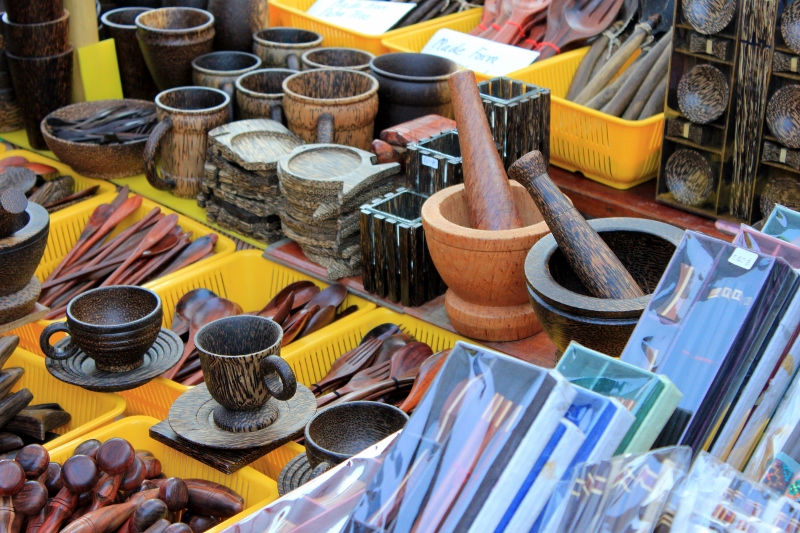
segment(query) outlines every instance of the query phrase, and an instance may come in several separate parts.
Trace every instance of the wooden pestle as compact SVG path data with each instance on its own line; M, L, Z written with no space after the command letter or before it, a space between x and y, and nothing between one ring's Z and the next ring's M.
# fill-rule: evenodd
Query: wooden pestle
M187 523L194 533L202 533L216 526L222 522L222 518L202 515L190 511L186 515L182 517L182 522Z
M156 458L151 455L147 456L137 452L137 455L143 463L145 470L145 479L152 479L160 475L162 471L162 466L160 460Z
M43 476L45 478L43 482L47 490L50 497L54 497L60 491L63 486L63 479L61 475L61 466L59 463L50 461L47 470Z
M104 474L93 490L92 502L86 512L87 514L91 512L114 503L123 475L131 466L136 458L134 449L127 440L119 438L112 438L101 445L97 451L96 461L99 468Z
M143 461L139 457L135 457L133 462L126 472L122 476L119 488L120 491L130 491L140 487L145 478L145 469Z
M25 483L25 473L22 467L16 462L12 460L0 460L0 533L10 533L15 517L15 512L13 504L12 497L22 489Z
M110 533L116 530L145 502L153 499L157 497L158 491L154 488L153 490L145 491L134 494L126 502L107 506L87 513L61 530L61 533Z
M28 201L24 193L15 189L6 189L0 196L0 239L4 238L11 235L18 217L22 213L27 209Z
M57 533L61 526L74 512L78 503L78 498L80 494L93 488L97 480L99 471L94 460L87 456L78 455L68 458L62 467L63 487L56 496L52 498L44 510L45 520L38 529L38 533Z
M41 526L44 522L46 517L46 512L47 506L45 506L39 513L33 516L29 517L26 528L26 533L38 533Z
M533 199L574 272L595 297L610 299L626 299L644 296L643 292L613 252L555 185L548 175L542 154L536 150L525 155L512 165L509 171L512 178L524 185Z
M192 533L191 528L187 524L181 523L174 523L167 527L164 531L164 533Z
M166 528L170 526L170 522L165 519L161 519L149 527L144 533L163 533L166 529Z
M120 533L142 533L157 522L168 517L169 511L166 504L161 499L153 499L145 502L140 505L117 532Z
M184 481L189 489L195 488L199 490L205 488L212 492L222 492L227 494L237 501L242 505L245 503L243 497L233 490L223 485L203 479L198 479L192 478L190 479L185 479ZM242 511L238 511L234 514L237 514ZM190 501L191 499L191 491L190 493Z
M177 513L187 508L189 497L189 490L186 484L182 479L173 477L165 480L159 487L159 499L165 502L170 513Z
M32 444L22 448L14 459L22 467L27 479L38 480L44 474L46 474L50 461L50 457L49 453L43 446L36 444Z
M469 215L470 228L490 231L514 229L523 227L522 219L518 213L506 172L492 136L477 86L476 78L472 71L463 70L450 75L449 84L456 121L458 125L458 132L463 164L463 176Z
M47 505L48 495L47 490L41 482L33 480L27 481L19 492L12 496L12 503L17 516L15 519L15 525L17 522L16 518L32 516L36 515ZM20 523L14 527L21 527Z
M90 439L85 441L78 445L74 451L72 455L85 455L92 458L92 459L96 459L97 453L102 443L98 440L94 439Z

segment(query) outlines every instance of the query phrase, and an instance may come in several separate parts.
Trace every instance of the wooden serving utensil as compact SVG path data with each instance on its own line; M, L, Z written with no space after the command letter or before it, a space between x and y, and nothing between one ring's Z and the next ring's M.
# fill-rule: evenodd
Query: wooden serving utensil
M362 370L357 373L342 387L330 393L321 396L317 398L317 408L320 408L338 399L347 394L369 386L375 383L383 381L389 377L391 369L391 362L387 361L380 364L376 364Z
M74 262L74 258L77 252L87 240L93 236L104 224L115 210L110 204L100 204L93 212L81 233L76 243L57 266L47 279L52 279L58 276L62 270Z
M547 173L543 155L537 151L532 151L521 158L510 167L509 171L513 179L524 185L533 199L574 272L595 297L614 299L638 298L645 295L639 286L614 253L554 184Z
M398 333L393 335L392 335L384 340L376 356L373 366L389 361L390 361L395 352L417 339L406 333Z
M451 350L447 349L431 356L422 363L419 374L407 398L399 407L404 412L409 413L417 406L430 386L449 355Z
M46 209L50 209L79 200L84 198L94 196L100 185L96 185L59 199L52 202L48 202L43 205Z
M309 319L301 334L298 338L302 338L311 334L327 326L336 320L336 307L334 306L330 305L322 308Z
M616 18L625 0L556 0L551 3L548 10L548 26L544 41L537 49L540 53L537 62L555 55L568 45L594 36L599 34L610 26Z
M182 296L176 305L174 313L172 325L170 329L178 335L183 335L189 331L190 321L191 317L198 307L208 300L217 297L215 293L205 288L199 288L188 292Z
M104 474L94 488L92 496L92 502L86 512L87 514L113 503L117 495L123 475L133 463L136 456L133 448L128 441L121 438L112 438L101 445L97 451L96 460L97 465Z
M295 340L300 334L309 321L319 310L319 306L315 305L309 308L305 308L298 312L287 320L283 327L284 332L281 346L286 346Z
M23 165L28 163L28 160L26 158L19 156L13 156L0 160L0 167L11 167Z
M495 35L491 37L493 41L506 44L513 44L521 38L525 38L527 33L523 29L528 22L534 19L543 11L547 10L551 3L551 0L514 0L512 12L510 16L503 24L501 30Z
M165 237L155 248L161 247L164 240L170 237L175 237L174 245L166 250L162 250L159 254L147 254L130 269L130 273L123 279L123 283L129 285L137 285L152 279L157 279L163 276L163 273L156 274L165 264L184 251L189 245L188 235L179 235L170 234ZM181 228L176 228L179 232Z
M114 285L123 275L127 268L147 250L153 247L163 238L176 226L178 218L178 214L172 214L165 217L157 223L153 227L148 233L132 255L128 257L124 263L117 268L100 286L102 287Z
M348 292L346 287L340 284L336 283L319 292L310 300L305 305L306 308L317 304L320 308L331 306L337 308L343 303L347 296Z
M63 486L58 493L48 504L43 511L45 518L37 533L56 533L60 527L72 514L76 509L79 495L92 489L96 483L99 471L94 460L82 454L68 458L61 470L62 474Z
M25 473L22 467L16 462L12 460L0 460L0 533L8 533L11 529L15 516L15 511L13 506L12 497L22 489L26 480Z
M294 298L294 292L289 292L284 294L283 292L282 299L278 300L273 299L265 308L255 314L258 316L271 319L280 325L288 318L293 306Z
M212 233L198 238L182 251L180 255L173 260L170 264L166 266L164 270L161 274L162 277L201 260L211 253L218 239L218 234Z
M349 379L361 370L371 365L383 339L379 337L370 339L345 354L335 361L331 368L324 378L317 383L312 385L311 387L315 394L320 394L325 390L345 380Z
M282 289L269 301L263 309L255 314L259 316L265 316L261 313L267 313L270 309L277 308L289 295L307 288L316 287L313 282L307 280L291 283ZM309 301L312 296L302 304L296 307L300 307ZM292 303L294 309L294 302L293 304Z

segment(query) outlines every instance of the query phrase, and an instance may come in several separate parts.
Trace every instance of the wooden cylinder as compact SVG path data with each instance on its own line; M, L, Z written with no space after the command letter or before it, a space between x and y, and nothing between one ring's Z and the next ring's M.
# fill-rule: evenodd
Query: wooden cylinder
M0 195L0 239L4 238L11 234L18 216L27 209L28 201L23 193L15 189L8 189Z
M470 226L474 229L495 231L522 228L523 224L515 204L504 166L494 142L479 93L475 76L472 71L462 70L451 75L449 82L455 116L458 127L463 166L463 176L469 213Z
M543 216L555 239L575 273L595 297L613 299L637 298L645 295L630 274L608 246L553 183L546 171L545 163L540 152L533 151L515 162L509 170L511 177L525 186Z

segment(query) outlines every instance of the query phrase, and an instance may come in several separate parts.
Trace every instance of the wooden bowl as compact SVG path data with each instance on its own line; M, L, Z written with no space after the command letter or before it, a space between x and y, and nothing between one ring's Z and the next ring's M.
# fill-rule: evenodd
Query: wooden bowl
M794 149L800 149L800 85L788 85L775 92L769 101L766 114L768 127L772 133L782 144Z
M800 54L800 3L796 2L792 2L784 11L781 17L781 33L786 44L793 52Z
M470 228L464 186L460 185L445 189L430 197L422 207L422 218L427 244L432 260L449 288L445 300L447 314L454 328L461 333L472 338L495 341L518 340L536 334L541 328L526 295L524 266L525 258L532 246L549 233L549 229L525 188L516 182L511 181L515 202L525 224L523 228L499 231L484 231Z
M29 202L25 212L18 217L18 221L14 232L9 236L0 240L0 297L16 293L28 286L43 256L49 233L49 215L45 209L36 203Z
M48 118L53 117L73 120L88 117L102 110L121 103L121 100L103 100L73 104L54 111L41 122L41 130L48 147L62 162L73 168L77 173L91 178L106 179L122 178L144 173L144 149L147 139L119 144L104 145L72 142L55 137L47 123ZM129 105L135 105L143 109L155 109L155 104L150 101L127 99L123 101Z
M703 204L711 193L716 187L717 182L716 175L707 158L695 150L687 149L680 149L671 155L666 164L665 173L666 183L669 190L678 202L690 206L698 206Z
M651 220L627 218L592 219L589 224L596 230L628 270L646 295L635 299L614 300L593 297L572 270L552 235L545 236L530 251L525 262L525 272L528 284L528 294L543 329L562 353L573 340L587 347L612 356L620 355L680 241L684 232L674 226Z
M760 205L761 213L764 218L768 218L777 204L784 206L796 211L800 210L800 183L792 172L778 170L769 178L765 187L761 194Z
M391 405L376 402L358 401L331 406L320 411L306 424L305 435L306 455L311 466L315 467L324 462L335 465L346 460L403 428L408 420L408 416L401 410Z
M698 32L705 34L714 34L718 33L728 26L733 19L736 11L736 0L682 0L683 13L686 19Z
M729 96L729 85L723 73L718 69L710 65L698 65L683 75L678 87L678 101L680 109L687 118L693 122L700 124L706 124L712 122L721 116L727 107Z

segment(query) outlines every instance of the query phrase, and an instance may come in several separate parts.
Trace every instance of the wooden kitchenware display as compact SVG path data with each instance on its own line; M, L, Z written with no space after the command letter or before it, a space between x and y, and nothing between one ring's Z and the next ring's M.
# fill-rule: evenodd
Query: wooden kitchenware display
M8 11L3 14L4 39L6 50L3 63L8 63L17 103L21 111L29 142L33 148L43 150L47 147L39 126L43 118L53 111L70 103L72 94L73 49L69 37L69 14L63 7L63 2L31 1L8 7ZM0 115L6 127L15 122L11 92L0 95L5 107ZM9 88L5 84L3 92Z
M372 153L346 146L331 144L313 144L298 147L278 161L278 176L285 203L281 215L283 232L300 245L308 258L328 268L328 278L336 279L361 273L361 247L358 232L361 205L394 190L394 175L401 171L398 163L374 164L376 158ZM327 71L329 72L350 73L368 78L369 76L353 71ZM324 71L309 71L305 74Z
M327 47L306 51L301 58L302 70L306 70L322 68L350 69L370 73L370 62L376 57L372 54L365 51L352 48L342 48Z
M787 175L799 177L800 161L795 152L793 114L798 81L797 66L800 55L791 48L793 13L799 9L797 2L762 3L749 0L721 2L712 8L710 3L696 0L683 0L676 5L676 20L667 104L667 121L656 200L703 215L740 221L752 222L768 215L760 210L761 198L770 182Z
M10 188L27 195L29 201L39 204L50 213L60 210L92 197L96 194L100 186L94 186L75 192L76 183L72 176L66 175L61 175L57 169L48 165L30 161L24 156L12 156L0 161L0 195Z
M277 167L278 160L303 144L301 140L278 122L264 119L255 119L235 122L211 130L208 137L209 145L205 163L205 175L201 192L198 196L198 205L204 207L209 221L269 244L283 238L279 216L283 201L279 186Z

